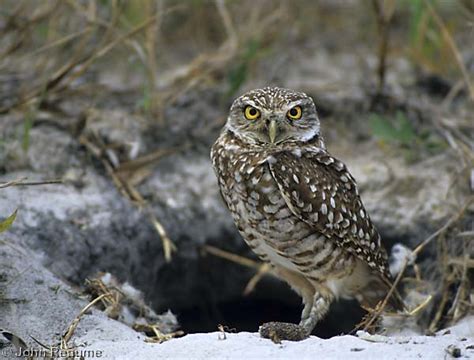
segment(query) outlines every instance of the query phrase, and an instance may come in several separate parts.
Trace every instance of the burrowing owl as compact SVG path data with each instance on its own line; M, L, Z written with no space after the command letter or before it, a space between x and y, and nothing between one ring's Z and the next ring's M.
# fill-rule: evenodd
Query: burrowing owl
M328 153L321 135L320 124L313 99L303 93L281 88L265 88L250 91L235 100L231 107L227 122L211 151L211 157L222 195L244 240L261 259L271 264L276 274L287 282L302 296L304 305L299 326L305 336L309 335L317 323L327 312L332 301L338 298L356 298L364 305L372 307L386 294L391 284L387 263L387 254L381 243L381 239L361 201L355 181L344 164Z

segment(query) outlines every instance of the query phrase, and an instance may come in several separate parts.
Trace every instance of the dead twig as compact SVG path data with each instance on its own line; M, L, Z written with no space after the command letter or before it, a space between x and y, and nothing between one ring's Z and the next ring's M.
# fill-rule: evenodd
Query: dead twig
M257 270L254 276L250 279L245 288L242 295L246 296L252 292L255 288L258 283L263 277L265 275L271 272L271 268L270 264L266 263L262 263L253 260L218 248L210 245L204 245L203 250L215 256L225 259L243 266L252 268Z
M428 328L429 333L434 333L436 329L437 325L442 317L443 311L449 299L449 293L447 290L447 285L445 284L444 283L441 291L442 297L440 302L437 307L438 309Z
M85 35L93 30L91 27L89 27L73 33L65 36L50 43L46 44L35 50L31 52L24 55L23 54L23 58L31 58L37 56L41 53L52 49L53 48L63 45L75 39L84 35Z
M183 334L185 333L181 330L165 334L161 331L157 325L142 324L138 324L134 326L134 330L141 332L151 332L155 335L145 339L145 342L152 343L162 343L171 339L185 335Z
M102 299L102 309L107 316L120 322L123 318L123 314L126 313L132 316L136 316L133 322L123 322L137 331L142 332L152 337L146 341L153 342L161 342L183 334L181 331L163 330L164 325L157 318L155 313L145 303L140 292L131 292L129 284L119 282L114 276L109 273L100 273L90 279L86 279L86 292L94 297L105 295Z
M39 345L43 348L49 350L49 351L51 354L52 357L53 347L54 346L48 345L47 345L37 339L31 335L30 334L30 338Z
M228 328L230 327L220 324L219 323L217 327L219 331L218 338L218 340L226 340L227 338L226 332L227 333L235 333L237 329L233 328Z
M185 145L185 146L173 148L165 149L160 149L139 157L135 159L120 163L116 171L119 173L126 172L132 172L137 170L145 166L151 165L159 160L165 156L181 151L185 148L189 147L189 145Z
M215 3L220 16L221 16L223 24L227 34L228 40L227 39L228 45L232 50L232 52L235 52L238 44L238 37L231 17L224 0L215 0Z
M396 290L396 288L401 279L408 264L408 260L405 260L399 273L398 274L389 291L385 297L382 302L379 302L374 310L372 314L372 316L367 322L364 327L364 331L367 331L378 318L385 308L388 303L389 300Z
M371 312L370 319L367 319L357 326L357 329L364 325L364 331L367 331L373 324L384 310L390 298L394 293L408 265L408 261L405 260L397 276L385 298ZM474 197L467 200L458 212L448 220L445 224L417 246L413 251L413 255L416 257L425 247L429 243L447 230L452 224L456 223L465 212L468 207L473 201ZM416 314L432 300L430 295L424 302L408 313L409 314ZM449 298L443 296L443 304L445 304ZM438 315L434 318L439 320L442 314L436 314ZM440 307L444 309L444 306Z
M255 288L262 278L271 271L271 267L269 263L264 263L262 264L261 264L258 270L254 276L250 279L245 288L243 293L245 297L246 296L249 295Z
M162 242L164 255L166 262L170 262L172 258L172 253L177 251L177 247L176 246L171 240L168 236L166 231L162 224L160 223L154 214L150 211L149 212L149 216L152 223L154 227L160 236Z
M102 300L105 297L109 295L110 294L103 294L98 297L85 306L71 323L64 334L62 335L60 345L60 349L65 350L70 349L68 344L74 334L76 329L79 324L82 317L88 310L98 302Z
M387 1L379 0L372 0L372 4L376 17L378 36L378 65L377 69L378 79L378 86L377 93L380 94L385 86L387 63L386 65L387 60L389 40L389 34L391 19L392 19L395 7L395 1L391 0Z
M261 267L261 263L257 261L226 251L210 245L203 245L203 250L215 256L220 257L238 264L251 268L258 269Z
M418 313L430 303L433 298L432 294L431 296L430 294L425 300L413 309L407 314L410 316L414 316Z
M219 331L218 340L226 340L227 338L225 330L223 325L220 324L217 326Z
M453 216L439 229L418 245L413 251L413 255L416 257L425 247L427 245L434 239L442 233L446 231L451 225L459 220L465 212L468 207L473 203L474 197L470 197L463 205L459 211Z
M0 183L0 189L5 188L12 186L32 186L47 185L58 184L62 184L64 183L62 179L56 179L40 181L30 182L28 182L24 181L28 178L24 177L26 178L22 178L4 183Z

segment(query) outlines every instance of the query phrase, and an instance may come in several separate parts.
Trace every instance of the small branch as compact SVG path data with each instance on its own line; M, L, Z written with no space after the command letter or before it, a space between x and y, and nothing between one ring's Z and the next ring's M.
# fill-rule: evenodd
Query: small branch
M415 315L429 304L433 298L433 295L429 295L424 301L412 310L409 313L410 316L414 316Z
M205 251L215 256L220 257L238 264L248 267L256 269L260 269L262 264L254 260L250 259L244 257L218 248L210 245L204 245L203 248Z
M177 247L176 246L169 237L165 229L152 212L150 210L150 219L155 229L158 233L162 242L163 249L164 255L166 262L170 262L172 258L172 253L177 251Z
M245 296L249 295L254 289L263 276L271 272L271 268L270 264L266 263L262 263L253 260L218 248L210 245L204 245L203 250L217 257L219 257L246 267L257 269L257 271L254 276L250 279L245 288L243 294Z
M384 5L385 1L376 0L372 0L372 4L376 17L378 36L378 65L377 69L378 79L378 85L377 94L381 93L385 85L387 63L387 59L389 40L389 33L390 25L394 10L395 5L393 1L386 6Z
M447 230L451 225L459 220L466 210L470 204L474 201L474 197L470 197L464 204L458 212L452 217L439 229L418 245L413 251L413 255L416 257L424 248L424 247L428 244L440 234Z
M64 183L62 179L56 179L40 181L30 182L24 181L28 178L22 178L15 180L4 183L0 183L0 189L5 188L12 186L32 186L45 185L58 184L62 184Z
M221 16L224 27L225 28L229 43L232 49L235 51L238 41L237 33L233 24L232 19L228 10L225 4L225 0L215 0L215 3L220 16Z
M108 294L103 294L98 297L85 306L71 323L67 330L63 335L61 339L61 349L68 349L68 343L74 334L75 331L83 315L93 306L98 302L102 300L105 297L110 295Z
M407 260L406 259L402 267L402 268L398 274L389 291L380 305L376 307L376 309L373 314L371 318L366 324L363 331L367 331L368 329L373 323L380 315L386 306L389 300L394 293L396 289L396 287L400 281L403 275L408 264Z
M271 267L269 263L264 263L260 265L260 267L255 275L250 279L245 288L243 293L245 297L246 296L249 295L255 288L256 286L260 281L263 277L263 276L267 274L271 271Z

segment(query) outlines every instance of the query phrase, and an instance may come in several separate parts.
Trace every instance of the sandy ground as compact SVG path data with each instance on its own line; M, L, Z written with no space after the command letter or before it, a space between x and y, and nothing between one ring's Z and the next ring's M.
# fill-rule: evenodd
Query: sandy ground
M161 344L150 344L134 339L114 341L105 333L90 332L78 341L86 342L85 350L101 351L102 358L119 359L213 359L261 359L265 358L280 359L313 359L318 358L329 359L451 359L450 349L459 349L461 358L474 358L474 316L463 320L448 330L441 331L434 336L401 336L387 337L359 332L357 336L337 336L326 340L313 336L304 341L298 342L284 341L280 344L275 344L269 340L260 338L259 334L246 332L236 333L226 333L224 338L223 334L218 332L202 334L192 334L178 339L174 339Z

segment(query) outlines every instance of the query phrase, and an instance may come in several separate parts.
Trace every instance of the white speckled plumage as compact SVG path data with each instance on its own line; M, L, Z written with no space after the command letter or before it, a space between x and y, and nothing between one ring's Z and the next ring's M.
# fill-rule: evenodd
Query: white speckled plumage
M278 88L265 88L251 91L236 99L231 108L227 123L212 149L211 156L222 195L244 240L262 260L270 262L278 275L289 283L302 297L305 304L300 325L310 332L327 311L331 302L339 297L355 298L369 306L373 306L383 297L390 285L390 276L387 266L387 256L378 234L362 204L355 181L344 164L327 152L320 130L320 126L313 100L304 93ZM254 107L260 114L259 118L251 121L245 118L244 109L248 106ZM293 121L288 116L288 111L296 106L303 110L301 118ZM276 123L277 136L274 142L269 134L269 121Z

